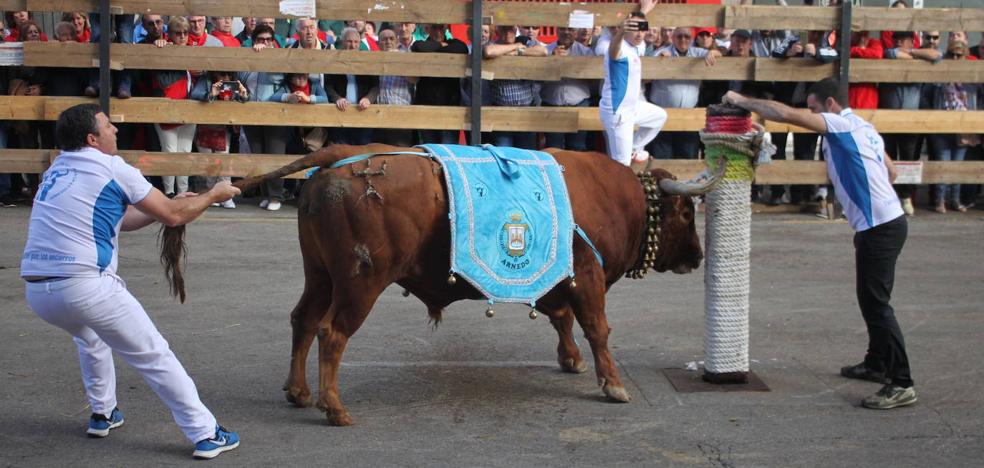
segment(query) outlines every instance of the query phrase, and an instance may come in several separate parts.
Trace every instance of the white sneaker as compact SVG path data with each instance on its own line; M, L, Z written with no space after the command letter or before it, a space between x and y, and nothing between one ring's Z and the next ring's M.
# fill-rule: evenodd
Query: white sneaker
M261 201L259 205L259 208L264 209L266 209L270 202L270 200L269 199L265 199Z
M270 200L265 209L269 211L276 211L280 209L282 205L281 201L275 200Z
M645 150L641 149L633 152L633 157L632 155L633 162L646 162L650 158L650 154Z
M211 203L210 207L219 207L222 205L218 202L214 202L216 203Z
M230 199L220 203L220 207L227 209L232 209L236 208L236 205L232 199Z
M914 216L914 207L911 198L903 198L901 201L903 212L908 216Z

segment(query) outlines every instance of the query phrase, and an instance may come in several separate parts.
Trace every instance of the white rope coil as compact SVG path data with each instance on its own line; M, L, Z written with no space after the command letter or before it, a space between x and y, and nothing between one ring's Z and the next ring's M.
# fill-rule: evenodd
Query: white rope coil
M705 368L708 372L720 374L738 372L748 372L748 322L749 300L750 232L751 209L750 202L751 180L722 180L716 189L707 194L706 217L705 322L704 350L705 354Z

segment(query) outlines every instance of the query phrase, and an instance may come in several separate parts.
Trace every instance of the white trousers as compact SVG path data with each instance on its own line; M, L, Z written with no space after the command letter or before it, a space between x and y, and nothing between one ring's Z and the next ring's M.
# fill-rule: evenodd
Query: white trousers
M636 104L635 112L630 112L623 114L615 114L609 111L601 110L600 115L604 130L609 154L611 158L627 166L631 164L633 151L642 149L656 137L667 121L667 112L660 107L646 101L641 101ZM640 127L635 130L635 126Z
M167 129L162 129L158 123L154 125L158 135L162 152L169 153L191 153L196 128L196 124L186 124L175 128ZM189 180L188 176L162 176L162 180L165 194L174 194L187 192L189 188Z
M200 401L196 386L154 325L141 305L127 290L124 282L118 276L105 274L101 277L85 278L73 278L47 283L26 283L26 300L29 305L43 320L64 330L73 336L78 349L84 387L94 413L108 416L117 405L115 371L112 353L116 352L125 362L138 371L151 388L170 409L175 420L187 438L193 443L214 436L216 424L214 416Z

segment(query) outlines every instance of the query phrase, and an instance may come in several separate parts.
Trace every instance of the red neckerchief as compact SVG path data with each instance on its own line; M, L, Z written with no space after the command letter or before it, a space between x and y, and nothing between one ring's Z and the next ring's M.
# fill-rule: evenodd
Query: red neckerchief
M225 47L241 47L241 43L234 35L216 30L211 33L211 34L222 42Z
M195 46L204 46L207 38L207 33L200 36L194 36L189 33L188 45Z
M86 43L90 42L91 38L91 30L87 29L85 30L84 30L82 34L77 35L76 40L77 42L82 43Z
M311 95L310 88L310 80L302 87L295 87L292 83L288 83L288 87L292 93L299 91L303 92L305 95L309 96Z

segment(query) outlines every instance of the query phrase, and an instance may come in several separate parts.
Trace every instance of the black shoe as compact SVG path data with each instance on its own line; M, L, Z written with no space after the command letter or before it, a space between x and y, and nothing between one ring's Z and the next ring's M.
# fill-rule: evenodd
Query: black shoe
M876 372L868 369L863 362L856 365L843 367L840 372L841 375L847 378L869 381L884 384L889 384L890 380L886 378L884 372Z

